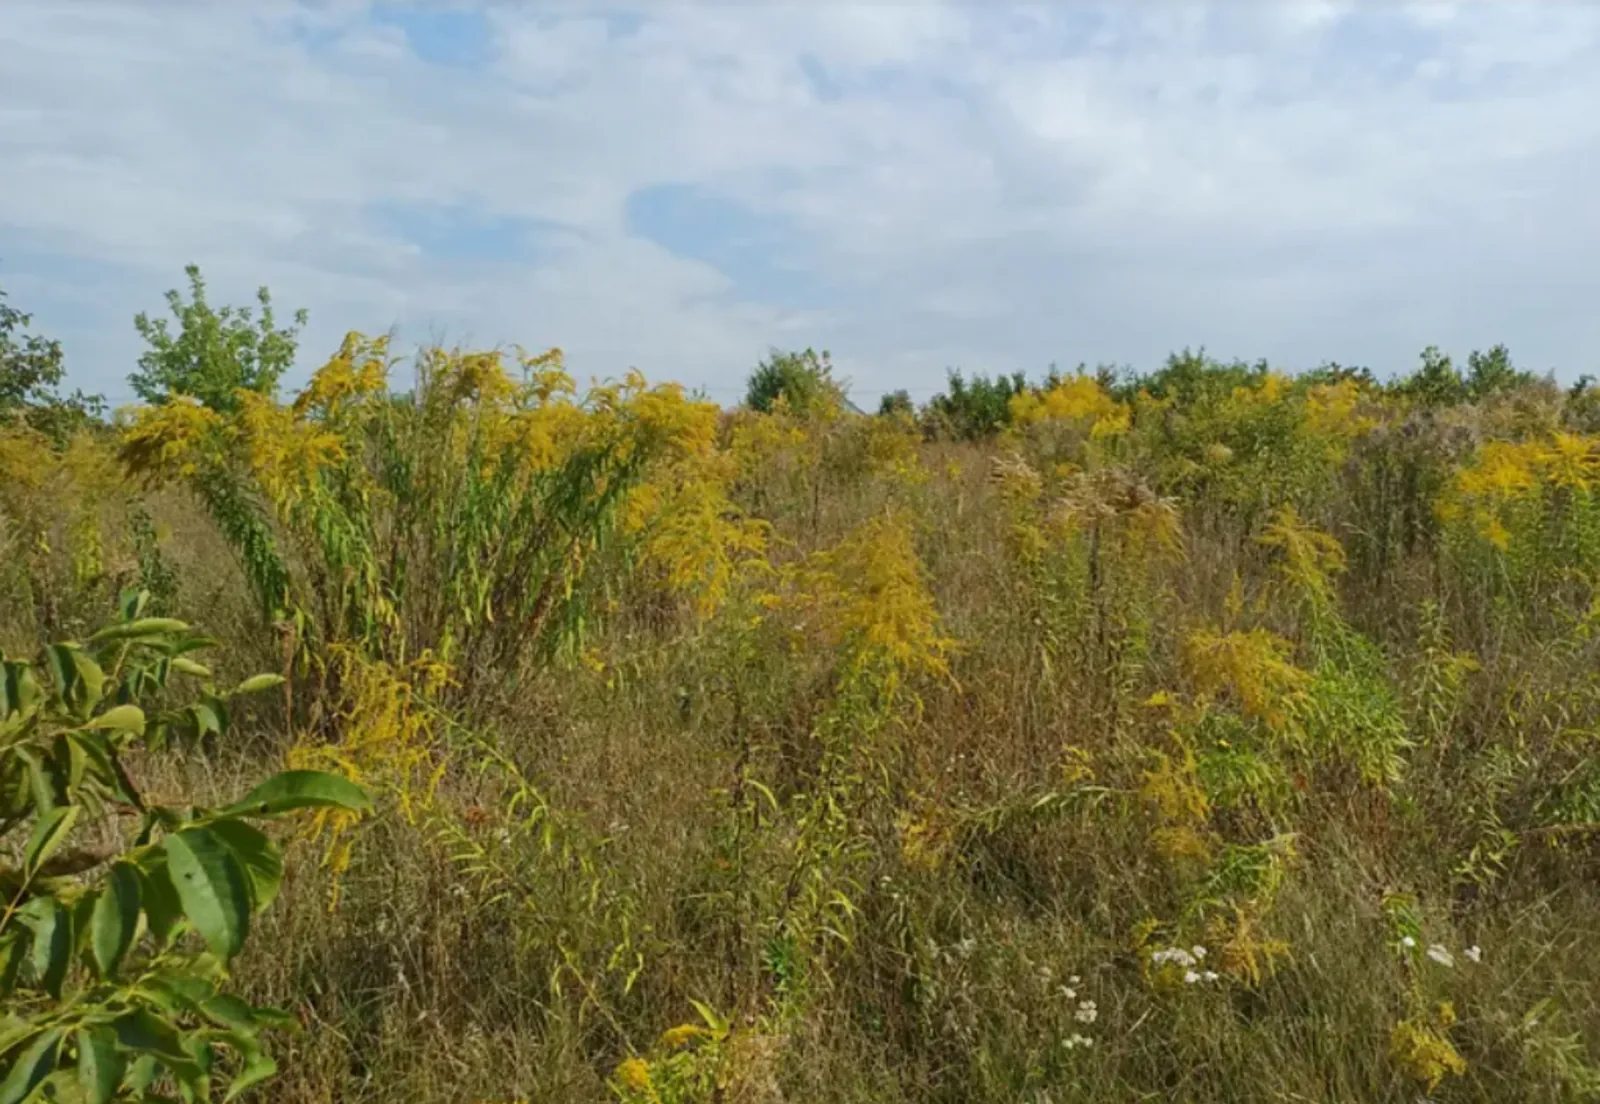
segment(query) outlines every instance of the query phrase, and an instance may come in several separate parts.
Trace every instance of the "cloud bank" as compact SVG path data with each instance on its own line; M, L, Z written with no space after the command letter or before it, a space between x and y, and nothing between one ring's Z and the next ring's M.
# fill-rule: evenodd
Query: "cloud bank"
M1600 8L1582 3L1253 2L972 5L954 3L438 5L11 2L0 32L0 288L68 346L73 382L121 396L139 346L130 321L199 262L219 300L243 302L264 282L282 307L312 308L301 368L310 368L350 328L485 343L562 344L578 375L616 376L632 365L734 402L747 371L770 346L827 346L862 399L894 387L937 390L946 367L1038 373L1051 363L1153 363L1185 344L1303 369L1326 359L1403 370L1429 342L1459 351L1506 341L1522 365L1569 378L1600 368L1600 272L1591 260L1600 239Z

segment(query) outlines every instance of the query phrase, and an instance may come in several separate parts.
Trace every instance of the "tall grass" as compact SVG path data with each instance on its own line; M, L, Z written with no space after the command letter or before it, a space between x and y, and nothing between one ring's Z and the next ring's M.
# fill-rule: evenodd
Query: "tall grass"
M431 350L412 363L409 389L383 345L354 337L298 397L282 406L246 396L228 416L178 402L136 416L117 445L130 470L163 490L127 486L119 469L69 464L74 493L6 486L5 539L34 550L5 630L26 638L45 610L93 606L109 582L68 570L96 505L96 541L130 549L120 572L170 579L168 605L255 659L267 623L293 694L257 709L254 734L169 766L171 786L206 793L281 757L347 767L376 791L379 814L300 842L279 901L236 971L252 997L293 1008L310 1029L280 1045L281 1075L262 1099L297 1101L1577 1101L1600 1095L1595 826L1600 823L1594 499L1600 455L1581 403L1532 383L1442 408L1356 379L1304 380L1198 362L1147 391L1074 376L1010 397L1004 432L979 441L930 440L904 415L860 418L830 406L728 414L636 379L579 394L554 359ZM160 541L139 554L124 512L144 511Z

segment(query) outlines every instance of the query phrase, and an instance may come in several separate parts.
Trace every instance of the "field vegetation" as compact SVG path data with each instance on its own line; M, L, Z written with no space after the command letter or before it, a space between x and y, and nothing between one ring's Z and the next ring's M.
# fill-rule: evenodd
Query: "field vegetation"
M110 414L92 396L62 394L62 350L0 300L0 1100L619 1101L625 1104L1577 1101L1600 1093L1600 391L1520 372L1503 347L1384 378L1332 364L1297 376L1184 350L1154 370L959 377L922 408L901 393L860 414L826 352L776 352L753 368L748 401L732 411L638 374L580 385L557 350L399 348L355 332L294 390L301 316L281 326L264 291L253 309L213 308L196 270L163 319L139 318L138 406Z

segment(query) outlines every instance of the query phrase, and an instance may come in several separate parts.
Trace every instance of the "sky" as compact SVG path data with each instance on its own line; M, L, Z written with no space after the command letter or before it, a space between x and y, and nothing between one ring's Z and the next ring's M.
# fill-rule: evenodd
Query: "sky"
M1521 366L1569 380L1600 366L1600 5L1581 0L1070 2L1031 5L906 2L401 3L0 0L0 289L67 349L70 382L122 400L141 345L130 321L199 263L216 302L246 303L264 282L282 313L309 308L296 374L302 380L351 329L466 345L561 346L578 377L616 377L634 367L735 403L749 370L773 348L826 347L862 405L897 387L923 398L941 388L947 370L1041 374L1052 364L1152 366L1184 346L1301 370L1329 361L1408 370L1429 343L1457 354L1503 341Z

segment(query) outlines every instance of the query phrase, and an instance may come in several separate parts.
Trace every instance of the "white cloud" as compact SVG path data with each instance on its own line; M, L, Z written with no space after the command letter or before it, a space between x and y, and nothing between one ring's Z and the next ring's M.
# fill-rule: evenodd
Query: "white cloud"
M1432 341L1463 349L1505 339L1532 367L1593 368L1600 205L1583 182L1600 153L1600 10L1579 3L1382 5L1354 2L997 7L939 4L641 4L625 23L584 3L561 9L488 8L491 58L470 70L420 60L399 27L369 19L362 6L65 4L12 0L0 31L0 285L67 341L79 381L117 392L137 350L129 319L198 260L221 297L241 300L266 281L282 304L313 308L308 364L349 327L567 346L580 373L613 374L631 366L732 392L768 344L827 344L861 389L938 386L944 366L1039 371L1048 360L1150 362L1184 343L1306 367L1326 357L1395 369ZM628 233L628 196L662 183L687 183L792 226L831 305L810 309ZM434 205L558 226L525 263L438 259L371 214L375 205Z

